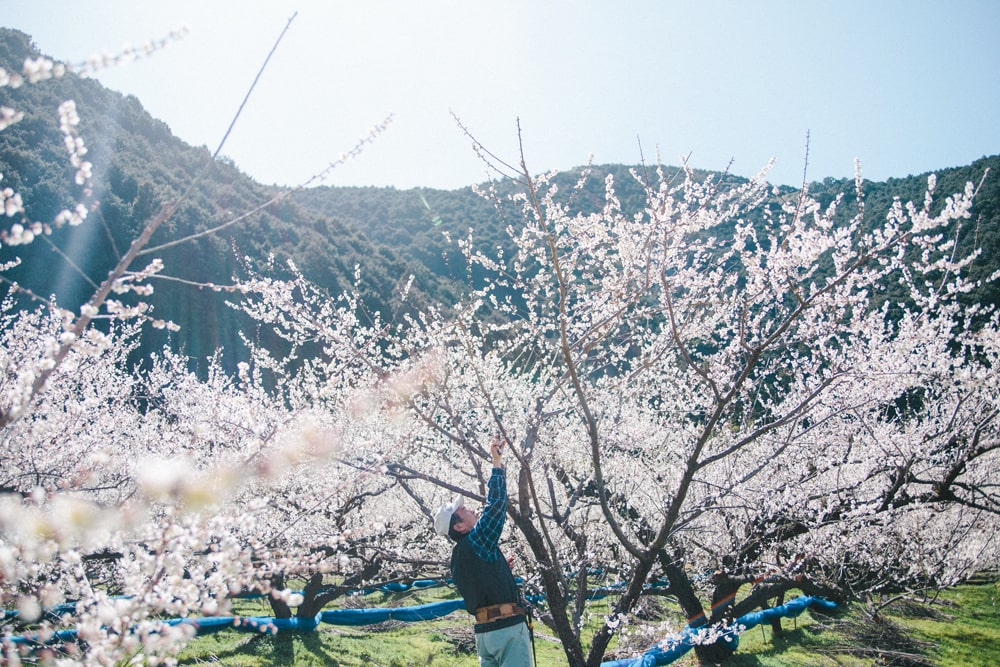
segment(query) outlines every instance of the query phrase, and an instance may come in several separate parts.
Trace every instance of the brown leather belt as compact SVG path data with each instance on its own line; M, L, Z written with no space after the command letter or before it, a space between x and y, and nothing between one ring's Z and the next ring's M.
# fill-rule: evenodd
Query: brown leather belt
M503 603L477 608L475 614L477 623L484 623L519 615L526 615L525 609L514 603Z

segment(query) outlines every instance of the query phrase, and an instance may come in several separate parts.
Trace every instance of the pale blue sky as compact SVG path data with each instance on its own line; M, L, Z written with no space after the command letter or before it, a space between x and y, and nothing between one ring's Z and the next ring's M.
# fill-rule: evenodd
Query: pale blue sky
M486 172L448 112L453 110L488 149L512 162L517 162L516 118L520 118L528 163L533 171L573 167L587 161L637 163L640 141L647 160L675 164L686 154L695 167L753 174L775 157L772 182L795 185L801 183L807 132L811 133L808 180L852 176L855 156L861 159L866 177L879 181L963 164L1000 151L1000 0L800 0L598 1L512 0L340 0L171 0L0 0L0 24L29 32L42 51L59 60L78 61L93 53L157 38L184 24L190 34L156 55L98 76L109 87L133 94L187 143L216 147L258 69L291 14L299 12L223 152L260 182L295 185L321 170L391 111L396 117L388 132L358 158L333 172L327 184L457 188L485 180Z

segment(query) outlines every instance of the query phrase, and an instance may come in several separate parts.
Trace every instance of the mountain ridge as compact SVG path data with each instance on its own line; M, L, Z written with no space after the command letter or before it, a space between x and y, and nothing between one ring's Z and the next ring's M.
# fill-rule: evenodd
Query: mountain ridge
M30 267L50 266L52 254L40 244L17 248L25 264L6 273L8 279L30 287L38 294L55 293L61 302L78 304L161 205L184 196L181 207L152 241L154 246L211 229L251 210L246 219L218 233L160 253L169 273L192 284L225 284L251 267L273 266L280 277L285 260L293 260L305 277L334 295L357 286L365 307L389 320L408 309L457 302L477 277L468 275L464 258L451 239L472 237L476 249L513 256L507 225L520 222L520 212L507 204L498 208L475 193L473 185L457 189L325 186L296 190L259 184L226 158L213 159L207 147L194 147L174 136L167 125L149 114L138 99L109 90L96 81L71 75L17 88L0 87L0 105L24 111L24 119L0 132L0 171L3 185L21 193L30 220L51 220L58 211L80 199L59 129L56 108L63 99L76 99L89 160L94 163L95 218L76 228L63 228L52 238L87 278L68 267L31 273ZM219 294L178 283L158 282L151 301L157 316L182 322L184 329L168 338L152 332L144 340L139 357L168 343L196 361L224 348L227 368L243 359L238 331L247 325ZM985 249L973 270L988 276L1000 255L1000 189L996 185L1000 156L986 156L969 165L879 182L865 181L866 205L871 216L888 209L894 198L922 200L928 173L937 173L939 193L948 194L992 171L976 203L975 233L962 236L961 243L979 242ZM586 168L595 175L575 196L574 204L585 211L603 205L605 175L612 175L625 212L641 211L645 198L642 184L630 176L632 171L653 170L652 166L608 164L558 171L552 178L568 193ZM19 72L25 58L41 56L27 34L3 27L0 31L0 67ZM809 184L809 192L823 202L853 188L853 180L828 178ZM742 177L698 170L697 179L711 175L724 183L746 182ZM405 302L399 299L398 287L413 275L415 285ZM999 303L995 289L976 295L976 299ZM0 247L0 261L7 261L14 250ZM798 190L779 186L779 196L791 196ZM188 191L196 174L204 174L195 189ZM512 184L499 182L500 192L510 191ZM355 284L355 266L360 267L361 281ZM670 175L678 167L662 167Z

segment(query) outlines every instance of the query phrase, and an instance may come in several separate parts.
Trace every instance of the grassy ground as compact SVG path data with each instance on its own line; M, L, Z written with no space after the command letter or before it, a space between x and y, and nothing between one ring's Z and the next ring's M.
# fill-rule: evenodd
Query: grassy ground
M877 665L964 667L991 667L1000 665L1000 582L961 586L943 593L932 605L903 602L891 606L877 623L871 621L858 609L845 610L830 616L806 613L798 619L783 619L783 632L775 637L769 625L750 629L741 637L739 650L725 667L873 667ZM180 656L182 665L216 664L233 667L304 666L473 667L478 664L470 622L465 612L457 612L436 621L406 624L391 621L377 626L350 628L322 625L317 632L275 635L249 635L230 631L198 638ZM538 667L560 666L566 663L560 646L545 628L537 628L536 646ZM369 606L404 606L434 601L449 593L440 589L404 596L370 596L362 603ZM250 616L270 614L263 602L246 602L239 611ZM692 652L674 664L678 667L694 667L697 663ZM613 644L612 651L623 648ZM643 640L633 637L632 644Z
M963 586L947 593L940 608L934 607L931 615L912 614L899 620L912 630L913 637L936 645L928 652L940 665L989 666L1000 666L1000 582L974 586Z
M888 608L877 623L856 607L830 616L807 612L797 619L783 621L784 632L775 638L769 625L748 630L741 638L739 650L727 663L726 667L871 667L882 665L905 667L1000 667L1000 582L974 585L965 585L946 591L932 605L901 601ZM693 667L698 664L692 653L674 664L678 667Z

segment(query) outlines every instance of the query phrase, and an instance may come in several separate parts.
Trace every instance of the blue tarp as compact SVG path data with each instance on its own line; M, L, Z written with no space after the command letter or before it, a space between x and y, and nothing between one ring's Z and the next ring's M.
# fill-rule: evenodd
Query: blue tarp
M328 610L320 613L322 622L338 625L367 625L392 620L407 622L415 622L435 619L464 608L464 599L456 599L416 606L392 608L346 609Z
M410 590L423 589L449 585L452 583L451 579L424 579L420 580L415 580L409 583L397 582L390 582L359 589L348 590L346 594L357 595L367 595L378 592L396 593ZM267 597L267 594L261 593L240 593L231 597L242 599L254 599ZM301 594L303 591L294 591Z
M679 634L661 641L636 658L603 662L600 667L656 667L668 664L681 657L697 644L697 633L705 630L707 626L695 627L687 626ZM814 596L801 596L777 607L749 613L737 619L735 624L742 626L741 630L749 629L774 618L785 617L796 617L810 607L835 608L836 603ZM731 629L724 634L724 639L734 647L738 646L739 637L735 630Z
M399 582L392 582L363 589L355 592L365 595L375 592L404 592L413 589L425 589L449 584L451 580L424 579L422 580L415 580L408 584Z
M322 623L351 626L371 625L391 620L406 622L416 622L437 619L464 607L464 600L457 599L415 606L392 608L343 609L324 611L311 618L278 618L266 616L235 616L192 618L179 618L166 621L168 625L188 624L195 627L198 635L212 634L223 630L234 630L248 632L275 633L281 631L313 631ZM66 642L76 641L78 633L74 630L60 631L43 641L39 634L12 637L11 641L17 644L28 644Z
M213 616L205 618L177 618L167 621L167 625L193 625L199 635L206 635L225 630L237 630L245 632L277 632L292 630L313 631L322 623L334 625L372 625L389 621L400 621L407 623L432 620L465 608L465 602L459 599L405 607L383 607L371 609L331 609L322 612L311 618L275 618L271 616ZM39 634L10 637L15 644L47 644L76 641L76 630L62 630L43 641Z
M13 636L8 639L15 644L37 644L42 643L49 644L67 642L75 642L77 638L77 630L65 630L52 633L48 638L43 641L38 633L32 635L18 636Z
M405 622L416 622L436 619L464 608L464 600L459 599L406 607L386 608L340 609L323 611L311 618L278 618L266 616L240 617L215 617L192 619L175 619L169 623L173 624L184 623L194 625L200 634L208 634L222 630L229 629L248 631L271 632L291 630L310 631L314 630L322 623L345 626L357 626L377 624L390 620Z

